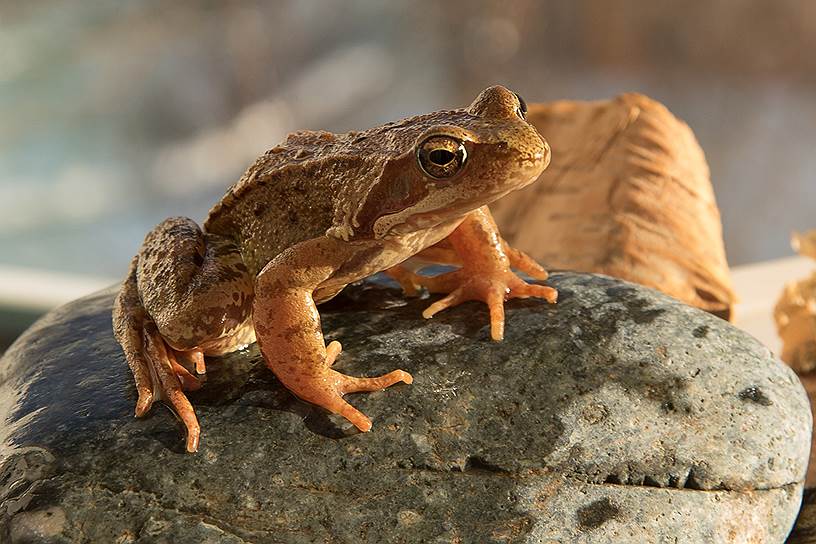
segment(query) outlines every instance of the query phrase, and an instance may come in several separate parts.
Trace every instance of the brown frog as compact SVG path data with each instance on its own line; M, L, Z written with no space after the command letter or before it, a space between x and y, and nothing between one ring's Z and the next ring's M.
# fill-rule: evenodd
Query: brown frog
M541 297L553 304L558 294L552 287L526 283L511 271L511 266L538 279L546 279L547 272L525 254L510 247L499 234L486 205L536 180L549 163L550 153L547 143L525 119L526 107L520 96L499 85L484 90L468 108L422 115L363 131L340 134L307 131L291 134L283 143L262 155L212 209L202 229L188 218L170 218L153 229L146 237L114 304L113 327L134 376L138 394L136 417L144 415L158 398L167 402L183 420L188 432L186 449L196 452L201 428L185 392L201 387L197 375L205 373L204 355L222 355L256 341L267 364L281 382L298 397L344 417L362 431L371 429L371 421L342 398L345 393L380 390L398 382L412 383L411 375L399 369L371 379L344 375L331 368L342 347L336 340L325 346L316 304L329 300L350 283L383 270L399 281L408 295L423 286L434 292L448 293L422 313L428 319L441 310L468 300L484 300L489 307L492 339L503 339L505 299ZM454 271L431 277L418 274L405 261L412 259L460 266Z

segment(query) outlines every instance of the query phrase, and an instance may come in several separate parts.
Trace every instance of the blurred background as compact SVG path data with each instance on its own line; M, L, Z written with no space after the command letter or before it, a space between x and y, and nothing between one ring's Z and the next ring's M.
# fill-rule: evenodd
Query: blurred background
M339 131L359 129L421 112L467 105L480 90L493 83L508 85L531 102L561 99L599 99L634 90L659 99L694 129L707 155L723 219L726 248L732 266L790 255L789 232L816 227L816 3L803 0L685 1L592 0L554 1L263 1L207 2L0 0L0 309L0 350L28 321L55 303L120 280L147 230L167 216L183 214L201 222L210 207L258 154L277 143L288 131L305 128Z

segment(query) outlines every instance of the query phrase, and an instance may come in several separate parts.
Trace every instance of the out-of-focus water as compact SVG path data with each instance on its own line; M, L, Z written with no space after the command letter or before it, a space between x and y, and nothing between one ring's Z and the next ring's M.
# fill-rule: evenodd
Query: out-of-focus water
M604 98L626 91L641 91L662 101L693 127L707 153L723 217L727 250L732 265L789 255L789 231L816 227L816 55L816 4L791 0L699 3L657 2L583 0L571 2L402 2L348 1L238 2L203 6L196 2L83 2L70 7L47 0L0 5L0 263L119 277L150 227L169 215L186 215L198 220L256 156L294 129L308 128L338 131L361 128L420 112L466 105L482 87L498 82L511 86L531 101Z

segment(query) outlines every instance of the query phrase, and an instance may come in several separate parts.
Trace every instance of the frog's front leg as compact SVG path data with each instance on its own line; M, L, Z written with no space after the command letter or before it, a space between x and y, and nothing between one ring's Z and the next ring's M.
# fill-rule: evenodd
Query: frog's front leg
M431 277L415 274L402 266L389 270L389 274L401 283L408 294L417 286L424 286L432 293L447 293L447 296L434 303L423 312L423 317L428 318L445 309L469 300L481 300L489 304L492 340L503 340L505 319L504 312L504 301L513 298L541 297L553 304L557 299L557 291L549 286L527 283L516 275L510 268L515 268L528 274L535 279L544 280L548 277L546 270L524 253L509 246L501 237L488 208L484 206L470 213L460 225L442 242L419 254L420 258L442 263L460 265L458 270Z
M412 376L403 370L395 370L382 376L371 378L351 377L330 368L342 349L336 340L325 346L320 320L313 296L314 291L334 274L353 255L347 246L332 238L326 237L307 241L292 247L278 256L263 269L256 281L253 320L258 343L262 354L268 366L285 386L298 397L344 417L362 431L368 431L371 427L370 419L341 398L346 393L381 390L399 382L412 383Z

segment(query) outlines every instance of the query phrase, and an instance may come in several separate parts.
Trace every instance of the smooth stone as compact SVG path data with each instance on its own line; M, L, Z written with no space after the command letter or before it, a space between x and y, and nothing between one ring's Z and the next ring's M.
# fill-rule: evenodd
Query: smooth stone
M485 305L470 302L427 321L419 315L429 300L404 300L397 291L372 282L353 287L320 309L327 340L340 339L345 347L336 368L352 375L375 375L400 367L414 374L414 385L349 396L352 403L375 420L372 433L357 433L349 424L291 396L265 368L255 347L209 362L206 387L191 396L204 431L198 454L184 454L181 431L170 411L158 404L146 419L132 418L135 396L130 374L111 332L112 288L52 311L24 334L0 361L0 459L0 541L16 543L55 542L291 543L334 542L500 542L504 543L617 542L783 542L799 508L810 444L811 416L806 396L796 376L757 341L725 322L651 290L601 276L558 273L549 282L561 291L557 306L531 299L508 302L506 339L498 344L489 340Z

